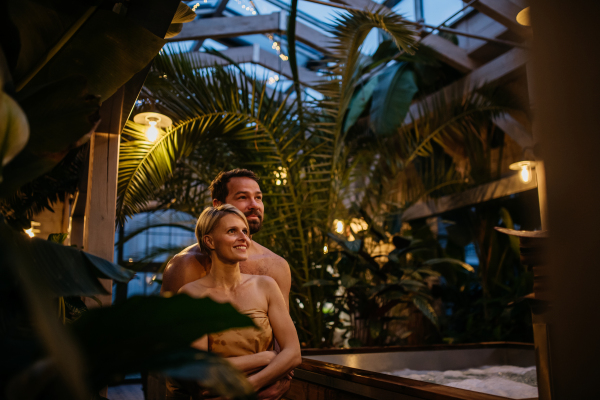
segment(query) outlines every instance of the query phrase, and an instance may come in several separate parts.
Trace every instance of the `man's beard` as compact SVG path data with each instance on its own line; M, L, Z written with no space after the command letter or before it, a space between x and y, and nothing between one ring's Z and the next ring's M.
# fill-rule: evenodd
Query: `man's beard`
M250 235L252 235L259 232L262 226L263 219L263 215L253 211L244 214L247 218L251 215L255 215L259 218L257 219L248 220L248 223L250 231Z

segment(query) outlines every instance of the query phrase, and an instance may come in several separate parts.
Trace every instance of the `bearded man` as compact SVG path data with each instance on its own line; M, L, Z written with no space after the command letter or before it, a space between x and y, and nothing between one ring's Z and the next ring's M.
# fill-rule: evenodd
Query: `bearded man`
M250 238L259 231L263 223L264 211L263 196L258 183L259 178L252 171L244 169L235 169L227 172L221 172L210 185L211 194L214 207L224 204L231 204L244 213L247 219L250 230ZM168 292L175 293L184 285L204 277L210 271L211 261L207 255L202 253L197 243L185 249L170 260L164 272L161 294ZM289 294L291 286L291 272L288 264L283 258L254 241L248 249L248 259L240 264L240 272L244 274L261 275L267 275L274 279L278 285L284 297L286 304L289 310ZM260 400L278 400L289 390L291 375L289 379L283 379L257 393Z

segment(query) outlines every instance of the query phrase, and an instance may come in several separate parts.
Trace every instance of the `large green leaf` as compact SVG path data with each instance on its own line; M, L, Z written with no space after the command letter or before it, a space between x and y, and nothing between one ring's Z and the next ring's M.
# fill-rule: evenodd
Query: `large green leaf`
M439 264L450 264L459 266L465 269L466 271L471 272L475 272L474 268L470 265L460 260L452 258L437 258L433 259L430 259L422 263L429 266L431 266Z
M110 11L89 7L91 2L67 4L48 0L39 5L48 15L35 8L37 2L30 1L10 3L14 10L14 21L20 33L23 44L15 72L18 90L17 99L22 105L31 127L31 138L28 145L7 167L5 174L7 178L0 187L0 196L6 196L34 178L51 170L67 153L70 149L90 137L98 123L100 102L106 100L135 74L147 66L165 42L135 22ZM31 25L30 19L34 19L38 24Z
M379 74L370 79L365 85L360 88L353 98L350 104L344 125L344 133L347 133L350 128L354 125L364 111L367 105L371 99L374 91L378 84L379 80Z
M124 18L113 12L99 9L95 11L81 27L29 82L21 91L26 93L49 82L57 81L70 76L79 75L83 76L87 82L89 93L100 96L102 102L109 97L135 74L144 68L160 50L167 41L154 35L131 19Z
M77 399L90 398L85 377L86 368L82 357L70 334L56 316L56 311L52 299L53 295L49 289L48 275L40 271L35 255L40 256L37 246L23 247L23 241L29 239L11 230L4 222L0 220L0 253L2 257L2 267L3 273L7 270L19 280L19 289L27 306L29 319L36 330L39 339L63 380L69 387L72 396L62 396L66 399L72 398ZM43 243L59 248L67 248L41 239L37 243ZM46 253L54 261L57 265L56 254ZM60 276L54 275L51 279L60 279ZM83 264L78 265L82 270ZM37 253L32 256L31 251ZM50 266L46 264L46 269Z
M17 154L23 150L29 138L29 126L25 114L16 101L2 90L2 82L0 78L0 183L3 180L1 171L4 166L14 158Z
M77 27L86 21L90 14L101 1L97 0L78 1L74 0L7 0L7 6L11 21L15 25L19 39L19 49L18 60L14 60L14 66L11 72L16 82L22 82L26 76L31 74L37 66L42 65L53 48L60 48L75 32Z
M230 304L218 303L208 298L195 299L185 295L177 295L170 298L156 297L132 297L122 303L108 308L92 309L81 316L72 326L73 332L78 339L92 367L98 375L106 377L112 374L133 372L148 368L160 368L156 360L166 356L171 351L179 351L188 347L195 340L205 335L233 328L253 326L252 320L236 311Z
M422 297L418 296L413 298L413 303L423 314L427 318L439 329L439 321L436 312L428 301Z
M387 68L381 73L378 85L373 92L373 99L370 112L370 119L371 127L376 134L384 136L392 135L403 123L413 98L418 89L414 78L414 74L411 70L407 69L403 63L398 63Z
M3 222L0 225L0 241L12 242L11 251L20 254L20 258L39 276L42 277L48 290L56 296L89 296L107 293L99 282L96 277L107 277L123 282L129 281L134 273L114 264L74 248L61 245L37 238L30 238L24 234L15 232Z
M241 398L254 398L253 393L253 388L240 371L234 368L226 360L211 353L201 351L191 348L170 352L164 357L160 357L155 360L161 371L174 378L199 381L202 386L212 392L228 398L240 399Z

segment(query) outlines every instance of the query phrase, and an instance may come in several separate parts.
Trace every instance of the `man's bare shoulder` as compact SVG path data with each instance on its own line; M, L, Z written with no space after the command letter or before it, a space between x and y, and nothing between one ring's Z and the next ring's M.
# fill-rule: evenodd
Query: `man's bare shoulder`
M268 287L266 288L277 287L278 289L278 285L276 281L273 277L266 275L253 275L252 278L255 284L261 287Z
M270 263L272 263L278 266L289 267L289 265L285 259L264 246L253 240L253 245L256 245L258 250L257 253L263 258L268 258Z
M205 276L210 269L210 258L201 252L200 247L196 244L186 248L172 258L168 263L163 273L163 281L161 293L168 292L176 292L186 284L192 282Z

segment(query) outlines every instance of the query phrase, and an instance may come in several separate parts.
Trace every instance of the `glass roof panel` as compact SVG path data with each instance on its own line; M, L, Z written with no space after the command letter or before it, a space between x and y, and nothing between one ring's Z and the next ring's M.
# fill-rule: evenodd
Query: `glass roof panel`
M462 0L423 0L423 8L425 23L432 25L438 25L445 21L449 17L453 14L462 9L464 5ZM460 13L457 17L458 18L462 17L462 13Z
M400 15L404 18L415 22L415 5L413 0L401 0L397 5L392 8L393 11Z

